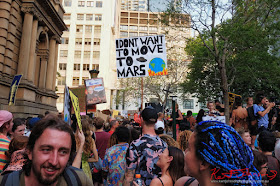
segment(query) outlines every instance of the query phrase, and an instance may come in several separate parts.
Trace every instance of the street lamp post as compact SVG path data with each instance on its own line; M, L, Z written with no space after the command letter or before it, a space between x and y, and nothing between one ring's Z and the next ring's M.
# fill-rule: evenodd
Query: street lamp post
M175 105L175 100L173 98L178 97L176 96L170 96L172 99L172 122L173 124L172 123L173 129L173 137L176 142L177 137L176 139L177 136L176 135L176 120Z

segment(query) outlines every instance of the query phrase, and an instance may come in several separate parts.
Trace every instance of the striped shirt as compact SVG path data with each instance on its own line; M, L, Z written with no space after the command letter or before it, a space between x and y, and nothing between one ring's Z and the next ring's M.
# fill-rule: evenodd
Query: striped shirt
M5 154L5 150L6 152L9 148L10 139L6 138L8 137L4 135L0 135L0 173L2 172L4 167L6 164L7 163L9 162L8 158Z

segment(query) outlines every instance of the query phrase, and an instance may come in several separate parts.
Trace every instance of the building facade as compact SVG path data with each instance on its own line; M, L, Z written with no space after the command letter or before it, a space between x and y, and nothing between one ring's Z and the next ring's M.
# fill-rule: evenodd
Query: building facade
M121 10L139 11L148 11L148 1L150 0L119 0L121 1L120 6L121 4Z
M24 117L33 115L44 114L45 111L57 111L56 106L56 100L58 97L55 92L56 71L58 48L63 30L67 28L62 19L64 11L59 0L2 0L0 3L0 109L10 110L17 117ZM16 105L8 107L8 101L10 85L15 74L23 74L22 79L19 86L16 97Z
M61 113L63 111L64 91L65 84L71 88L72 87L84 86L84 80L89 79L90 77L89 70L95 69L100 71L98 77L103 77L107 102L108 103L98 104L97 109L101 110L106 109L110 109L111 101L111 90L115 89L116 75L115 50L114 46L116 34L116 28L118 24L117 19L119 9L115 8L119 6L119 0L113 0L108 1L102 0L83 0L79 1L69 0L64 0L63 5L65 10L64 21L68 29L62 34L62 42L59 48L58 66L57 66L60 76L57 81L57 93L59 97L57 104L57 108Z
M186 14L178 14L174 19L169 17L168 16L169 24L167 25L163 24L165 18L163 12L149 12L125 10L121 10L119 21L119 31L121 39L122 38L164 34L166 39L166 48L168 61L168 68L173 68L179 66L175 71L173 70L169 71L169 77L165 80L172 82L172 77L175 81L173 82L182 82L188 70L187 66L191 59L190 57L186 55L184 49L186 45L186 38L191 38L190 20L190 16ZM193 97L190 95L184 95L178 90L171 90L176 94L177 98L176 99L182 112L186 112L190 110L196 114L199 110L199 109L204 107L204 104L198 103L198 99ZM113 109L126 110L138 110L141 104L141 97L138 93L138 96L133 99L130 99L129 103L121 103L121 105L114 105ZM152 94L147 94L144 88L143 104L148 103L158 103L158 97ZM125 87L119 86L119 90L115 94L116 98ZM171 103L172 99L168 97L167 102L167 107L171 109ZM141 92L141 86L139 82L139 86L135 88L135 92ZM139 81L135 78L128 78L127 81ZM161 91L161 96L164 97L164 93L165 92ZM165 89L164 87L160 87L159 90Z

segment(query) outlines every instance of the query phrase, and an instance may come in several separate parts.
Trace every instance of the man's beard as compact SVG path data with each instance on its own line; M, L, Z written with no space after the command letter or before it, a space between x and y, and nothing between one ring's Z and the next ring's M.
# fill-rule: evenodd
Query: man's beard
M39 182L40 183L44 185L51 185L56 182L61 175L63 173L61 173L57 175L52 179L48 178L43 178L42 174L40 170L38 171L36 171L35 167L32 166L33 171Z

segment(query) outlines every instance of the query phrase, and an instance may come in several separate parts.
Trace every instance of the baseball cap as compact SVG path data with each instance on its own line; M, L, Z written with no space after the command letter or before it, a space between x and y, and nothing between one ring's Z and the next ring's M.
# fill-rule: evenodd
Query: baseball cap
M157 112L153 107L149 106L145 108L141 113L141 117L142 117L144 121L151 123L155 123L157 122L158 116Z
M40 119L41 118L35 117L29 120L29 127L31 131L35 125Z
M164 129L164 123L161 121L157 121L155 125L155 130L158 130L160 128Z
M5 123L11 120L13 117L12 113L8 111L4 110L0 110L0 127Z

